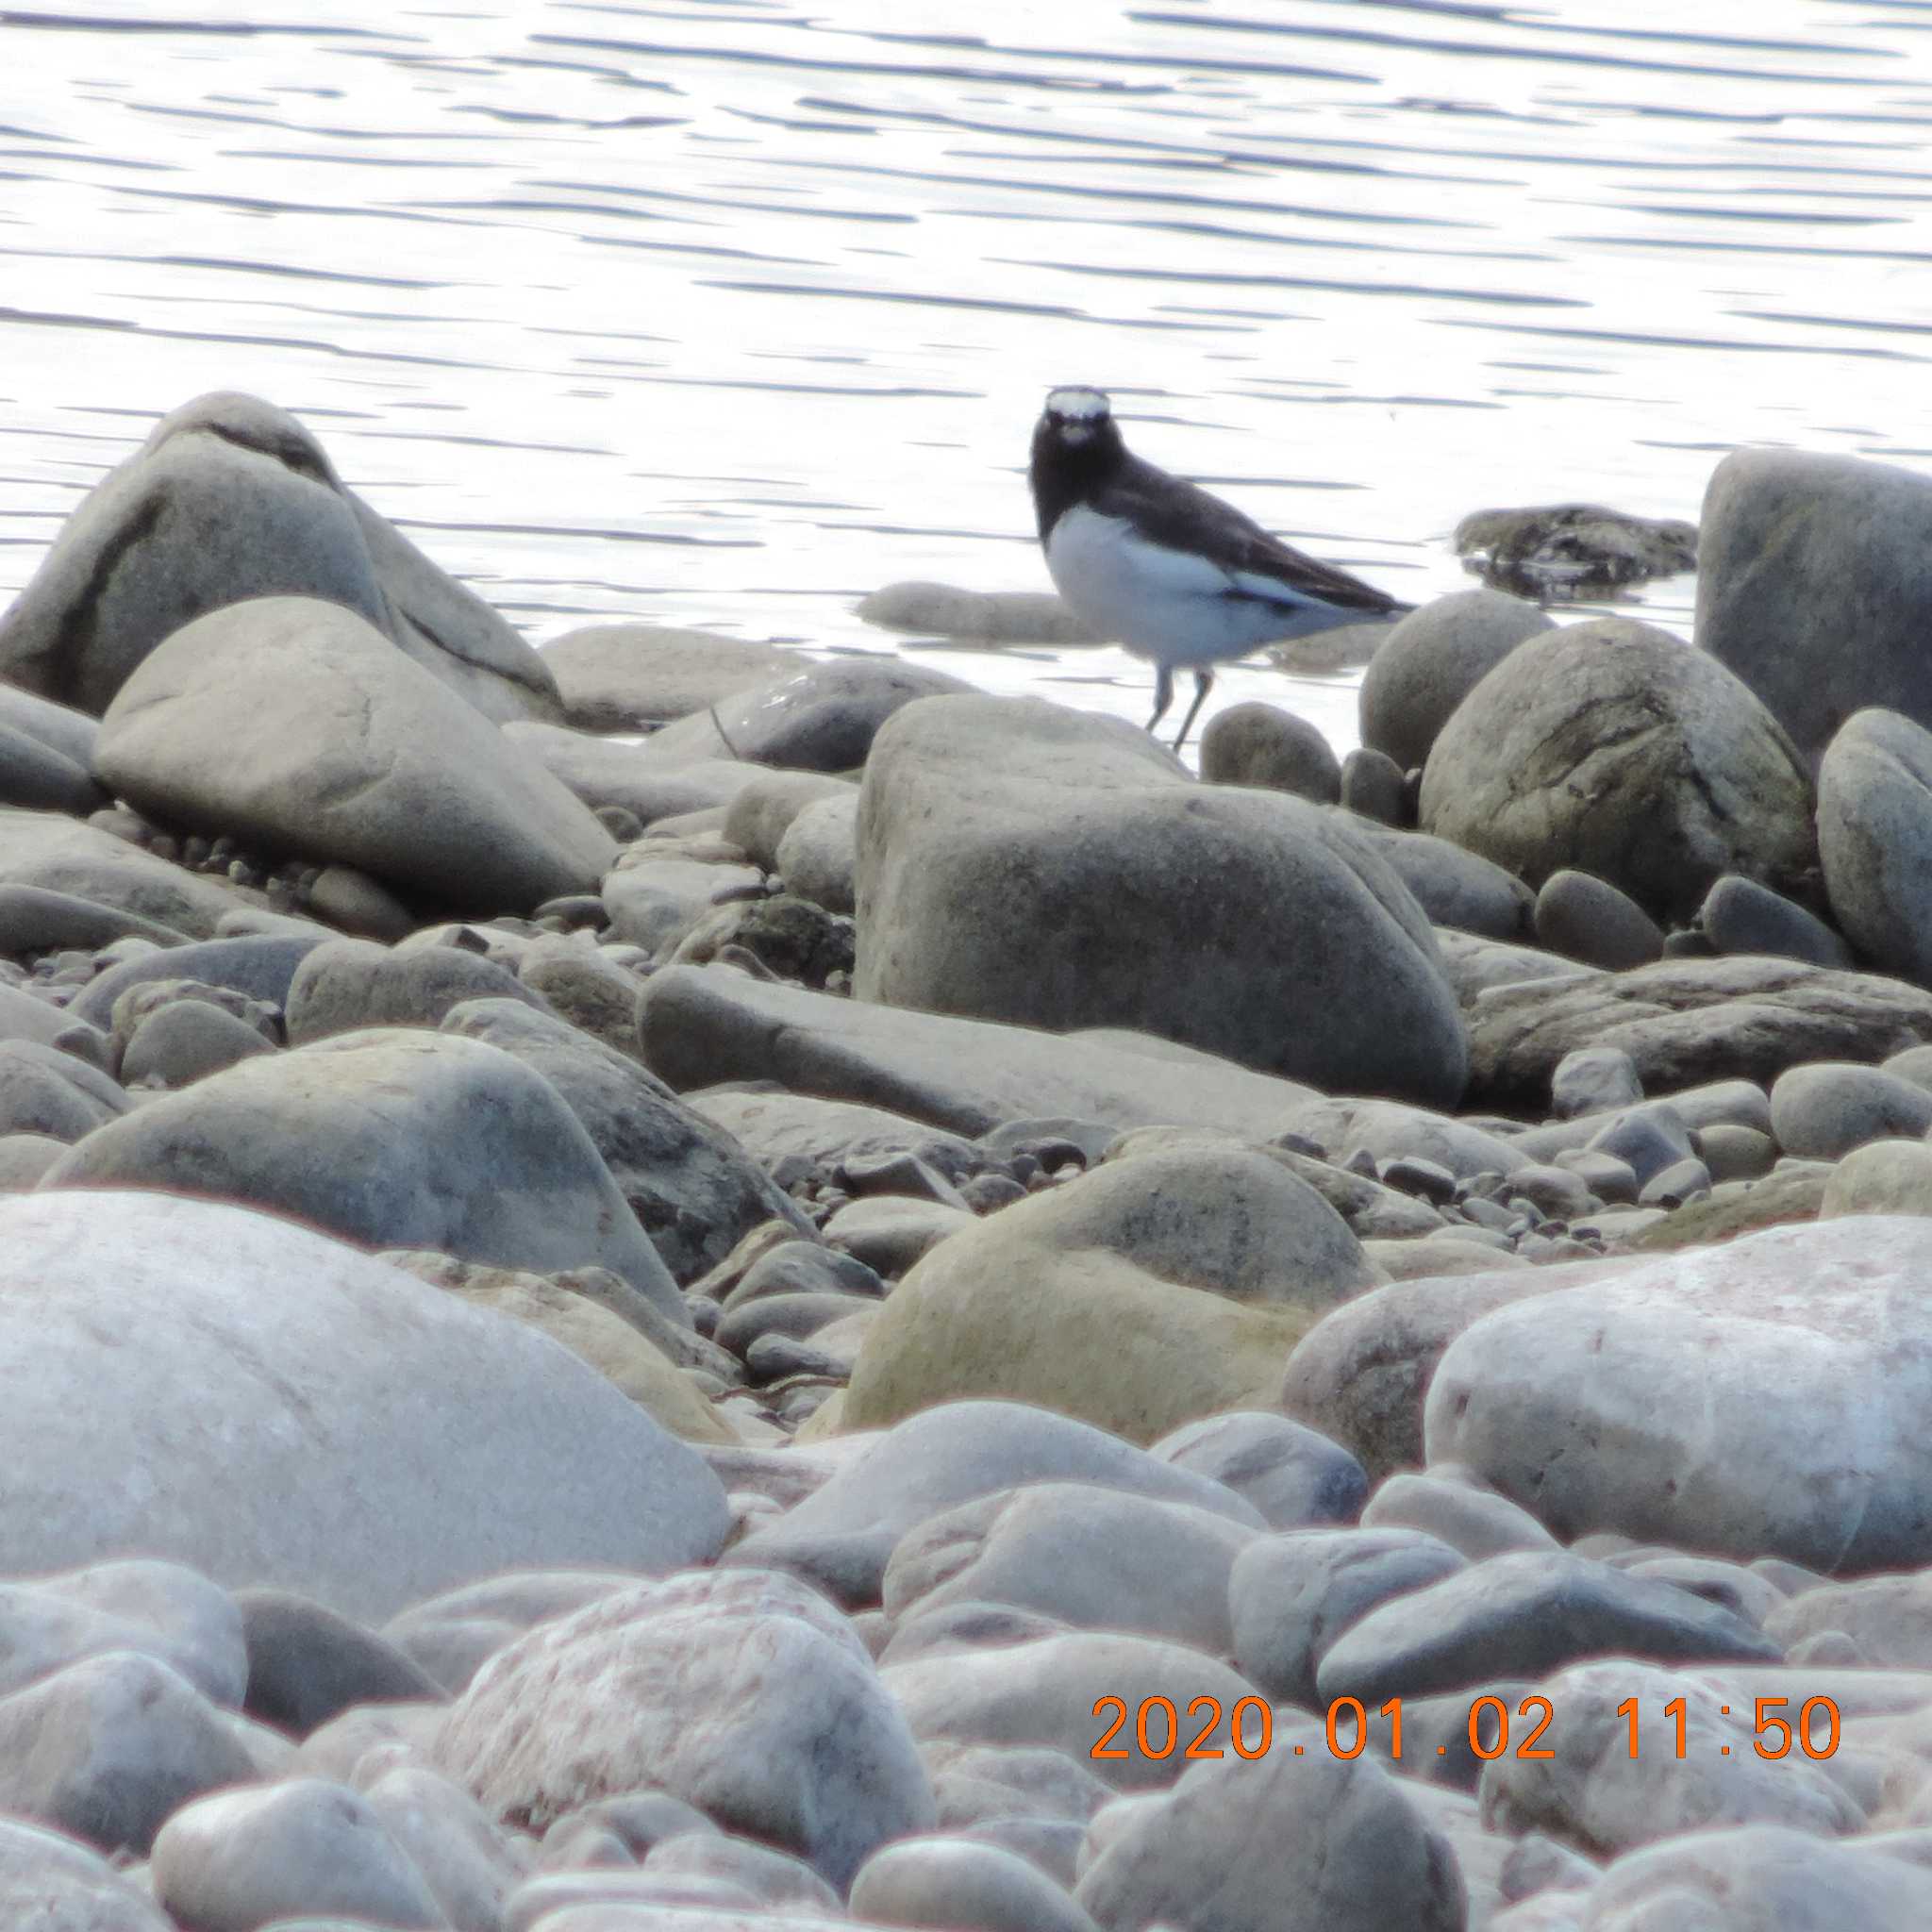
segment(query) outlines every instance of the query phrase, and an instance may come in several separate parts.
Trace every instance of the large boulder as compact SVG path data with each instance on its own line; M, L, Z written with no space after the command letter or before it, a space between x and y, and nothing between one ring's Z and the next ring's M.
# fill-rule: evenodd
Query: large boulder
M995 1396L1037 1404L1146 1444L1195 1417L1272 1404L1289 1351L1323 1313L1380 1279L1341 1217L1308 1186L1263 1153L1211 1148L1150 1154L1110 1162L1081 1179L1011 1207L941 1242L905 1276L868 1328L848 1388L842 1421L850 1428L889 1425L927 1406L966 1396Z
M1410 612L1386 633L1365 673L1357 695L1359 735L1363 745L1387 755L1405 772L1423 766L1441 727L1474 688L1524 640L1554 627L1554 621L1534 604L1488 589L1470 589L1437 598Z
M1799 885L1816 863L1808 774L1790 738L1747 688L1711 658L1655 626L1610 617L1532 637L1508 654L1469 694L1439 734L1424 767L1419 805L1421 827L1477 852L1538 885L1557 870L1577 869L1612 883L1656 915L1688 920L1718 875L1738 872L1781 891Z
M1870 708L1855 713L1827 743L1819 768L1817 830L1825 887L1834 917L1848 939L1879 968L1924 985L1932 983L1932 733L1896 711Z
M1823 1060L1875 1061L1932 1040L1932 994L1900 980L1761 956L1742 955L1716 958L1674 958L1618 974L1597 973L1567 979L1541 978L1482 991L1470 1002L1471 1074L1467 1104L1540 1112L1549 1098L1553 1074L1566 1056L1578 1049L1614 1047L1628 1054L1646 1093L1666 1094L1709 1082L1740 1078L1768 1086L1790 1068Z
M608 1267L644 1292L681 1326L690 1323L681 1297L584 1128L552 1084L509 1054L481 1041L405 1027L341 1034L302 1049L247 1059L93 1130L49 1172L43 1186L158 1190L246 1203L375 1248L423 1248L537 1272L591 1265Z
M1461 1024L1426 917L1398 877L1342 816L1287 794L1198 785L1144 732L1043 702L971 696L910 706L883 727L866 767L858 810L857 996L868 1001L1048 1028L1129 1026L1330 1090L1389 1092L1446 1105L1459 1097L1467 1063Z
M162 417L143 446L98 484L65 524L31 582L0 624L0 675L98 716L148 652L192 619L233 603L269 595L314 596L354 610L468 702L493 718L558 715L556 684L538 655L496 611L442 572L341 483L319 442L293 416L256 397L214 391Z
M1828 1573L1932 1564L1932 1457L1922 1421L1932 1399L1932 1320L1924 1292L1924 1223L1915 1217L1871 1216L1774 1228L1712 1247L1631 1266L1614 1278L1499 1307L1470 1326L1443 1353L1428 1392L1424 1433L1429 1461L1461 1462L1569 1541L1597 1529L1744 1560L1772 1554Z
M1842 724L1862 708L1882 706L1932 727L1932 674L1925 662L1924 639L1932 619L1932 477L1861 458L1784 450L1735 451L1719 463L1707 489L1701 525L1695 632L1699 645L1752 689L1813 763Z
M898 1009L756 979L729 966L660 968L648 978L639 1008L639 1031L646 1064L675 1090L687 1091L729 1081L774 1081L795 1092L886 1108L971 1138L1010 1120L1070 1115L1123 1129L1152 1124L1221 1126L1264 1140L1280 1133L1314 1096L1307 1088L1140 1035L1060 1036L1024 1027Z
M698 1457L565 1350L516 1323L480 1311L321 1235L230 1205L134 1192L64 1192L0 1199L0 1537L11 1570L32 1574L130 1553L169 1557L232 1587L262 1583L309 1595L350 1616L374 1624L435 1592L514 1567L609 1567L655 1574L712 1557L727 1534L724 1491Z
M310 597L278 597L231 606L193 621L153 647L107 708L95 754L97 773L142 811L213 834L227 833L273 856L293 853L325 864L341 862L471 913L526 911L551 896L595 891L617 847L592 814L538 762L355 612Z

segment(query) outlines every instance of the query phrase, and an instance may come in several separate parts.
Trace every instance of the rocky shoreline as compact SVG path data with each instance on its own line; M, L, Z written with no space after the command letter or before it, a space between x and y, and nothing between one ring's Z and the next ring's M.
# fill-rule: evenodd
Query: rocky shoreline
M1242 705L1212 721L1198 780L1141 731L883 658L810 663L772 647L641 624L591 626L539 653L348 490L305 427L254 397L191 402L81 504L0 628L0 1921L69 1932L803 1932L847 1923L980 1932L1918 1931L1932 1921L1932 688L1922 672L1932 484L1869 463L1747 451L1720 464L1701 521L1698 646L1622 618L1567 625L1487 589L1439 599L1387 631L1361 685L1361 749L1343 759L1287 712Z

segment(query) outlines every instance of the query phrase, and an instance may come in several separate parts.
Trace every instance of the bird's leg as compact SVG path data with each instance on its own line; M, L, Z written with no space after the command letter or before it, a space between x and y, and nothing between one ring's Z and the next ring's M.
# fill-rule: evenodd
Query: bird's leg
M1171 669L1164 664L1158 667L1156 689L1156 706L1146 728L1152 734L1173 703L1173 678Z
M1195 674L1195 697L1174 743L1174 752L1179 753L1212 687L1214 680L1213 673L1208 670L1198 670Z

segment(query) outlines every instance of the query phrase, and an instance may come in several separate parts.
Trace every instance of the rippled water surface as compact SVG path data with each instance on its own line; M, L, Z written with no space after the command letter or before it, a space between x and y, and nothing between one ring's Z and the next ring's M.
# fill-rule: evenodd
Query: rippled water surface
M793 0L457 0L432 7L341 0L107 0L0 13L0 597L23 585L71 504L168 408L211 387L255 390L307 418L351 482L541 641L592 616L632 615L824 647L899 649L987 684L1145 715L1149 673L1119 651L964 653L901 644L853 615L858 596L896 578L1044 589L1023 469L1042 389L1071 379L1109 387L1141 453L1208 482L1291 540L1413 599L1467 582L1446 538L1471 508L1576 498L1692 518L1715 456L1739 442L1782 442L1932 466L1925 361L1932 349L1932 5L1919 0L1559 0L1528 7L1399 0L1233 0L1233 5ZM1220 699L1273 696L1351 741L1353 676L1291 678L1257 662L1224 675ZM1688 579L1642 600L1665 623L1689 624Z

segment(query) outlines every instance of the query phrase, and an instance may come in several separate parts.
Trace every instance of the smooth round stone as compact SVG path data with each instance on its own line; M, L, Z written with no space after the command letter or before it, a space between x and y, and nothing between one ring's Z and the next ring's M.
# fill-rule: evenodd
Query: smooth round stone
M1564 1119L1626 1108L1641 1102L1645 1095L1633 1060L1624 1049L1613 1047L1589 1047L1573 1050L1558 1061L1551 1076L1552 1112Z
M312 1778L215 1793L175 1812L157 1838L150 1870L158 1903L198 1932L249 1932L279 1917L335 1913L398 1928L439 1928L449 1924L416 1866L391 1836L367 1800L345 1787Z
M1291 712L1260 702L1246 702L1216 713L1200 738L1201 777L1208 783L1241 785L1290 792L1324 804L1334 804L1341 798L1341 764L1319 727Z
M1754 1127L1719 1123L1700 1130L1699 1139L1704 1163L1713 1183L1740 1179L1757 1179L1770 1173L1777 1157L1777 1145L1769 1135Z
M1233 1411L1186 1424L1151 1445L1150 1455L1222 1483L1255 1505L1273 1530L1354 1521L1368 1492L1368 1478L1354 1456L1317 1431L1272 1411Z
M1932 1216L1932 1147L1924 1139L1882 1139L1866 1142L1839 1159L1826 1182L1819 1213L1821 1219L1852 1214L1898 1214Z
M1819 768L1817 820L1820 857L1833 916L1847 938L1881 969L1922 985L1932 983L1932 731L1895 711L1870 708L1851 716L1825 747Z
M1741 874L1728 874L1714 882L1698 914L1697 924L1718 954L1758 954L1793 958L1826 967L1844 969L1854 965L1852 952L1842 938L1805 908Z
M1026 1858L988 1844L947 1837L905 1840L875 1854L854 1878L849 1903L853 1915L866 1923L884 1926L957 1928L957 1932L1095 1932L1094 1920Z
M1510 1552L1554 1550L1557 1542L1533 1516L1509 1499L1444 1472L1404 1472L1389 1477L1378 1487L1361 1513L1363 1529L1403 1528L1418 1531L1443 1542L1473 1562Z
M1554 621L1536 605L1486 589L1472 589L1437 598L1404 617L1385 637L1365 673L1357 697L1361 742L1391 758L1400 771L1423 766L1441 726L1482 678L1524 640L1553 627Z
M1345 808L1370 820L1396 829L1409 823L1404 769L1383 752L1360 746L1349 753L1341 764L1341 803Z
M817 799L804 807L788 825L774 852L774 869L784 882L786 891L836 914L852 914L856 908L858 848L858 795L855 788Z
M1794 1068L1779 1076L1771 1092L1773 1134L1785 1154L1834 1161L1857 1147L1874 1140L1922 1136L1932 1127L1932 1093L1912 1082L1871 1066L1826 1062Z
M302 1738L354 1706L368 1703L436 1699L440 1687L401 1652L366 1628L314 1601L289 1591L254 1588L236 1592L248 1651L248 1684L243 1707L253 1718Z
M175 1091L249 1058L275 1051L274 1044L249 1023L202 1000L178 1000L157 1008L139 1023L123 1054L120 1077L129 1088L153 1084Z
M1572 869L1553 873L1537 895L1533 924L1539 942L1561 954L1612 972L1650 963L1662 957L1664 935L1654 920L1627 895L1600 878Z

